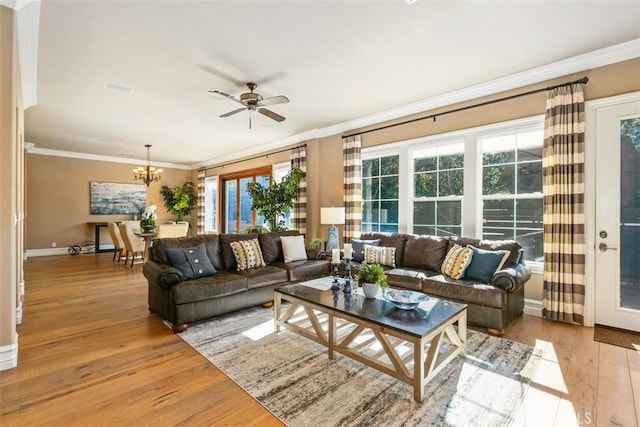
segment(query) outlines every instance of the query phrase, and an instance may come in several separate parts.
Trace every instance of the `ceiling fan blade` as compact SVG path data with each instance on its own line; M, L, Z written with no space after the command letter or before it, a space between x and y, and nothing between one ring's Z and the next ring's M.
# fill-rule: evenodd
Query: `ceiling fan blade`
M213 89L208 92L211 94L221 96L236 102L241 103L240 99L239 99L232 95L222 91L215 89Z
M282 116L272 111L265 108L260 108L259 107L258 112L276 121L281 122L285 120L285 117Z
M236 109L221 115L219 117L223 118L228 117L235 114L245 110L246 108L243 107L243 108Z
M281 95L277 96L266 98L259 102L260 107L261 106L269 106L278 104L289 103L289 99L285 96Z

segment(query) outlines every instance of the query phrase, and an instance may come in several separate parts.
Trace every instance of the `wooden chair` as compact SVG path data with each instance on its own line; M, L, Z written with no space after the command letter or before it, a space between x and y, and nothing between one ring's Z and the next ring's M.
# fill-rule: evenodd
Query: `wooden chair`
M107 227L114 245L114 249L113 260L115 261L117 255L117 262L119 263L123 253L126 249L117 224L113 222L108 222Z
M145 244L144 240L134 234L133 232L126 223L118 224L121 235L126 249L125 260L125 266L131 253L131 267L132 269L137 255L138 255L142 263L144 260L144 256Z
M172 237L183 237L187 235L189 226L189 223L185 222L180 222L173 224L162 224L158 225L157 232L157 238Z

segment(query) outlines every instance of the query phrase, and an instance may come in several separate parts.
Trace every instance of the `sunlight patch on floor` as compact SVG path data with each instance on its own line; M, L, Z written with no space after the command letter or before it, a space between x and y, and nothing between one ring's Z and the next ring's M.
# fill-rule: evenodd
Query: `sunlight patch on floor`
M271 319L256 326L246 331L242 332L242 335L254 341L257 341L269 335L274 333L275 329L274 328L274 321L275 320Z

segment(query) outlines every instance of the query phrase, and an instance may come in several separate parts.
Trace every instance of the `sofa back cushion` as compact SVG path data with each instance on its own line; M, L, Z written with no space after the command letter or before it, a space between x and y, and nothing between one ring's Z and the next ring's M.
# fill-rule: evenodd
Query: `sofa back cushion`
M258 237L264 260L267 265L273 264L275 262L283 262L284 259L281 241L281 236L295 236L300 234L297 230L290 230L288 231L262 233L258 234Z
M406 241L402 266L406 267L424 269L435 271L440 271L441 267L449 248L449 240L447 237L423 235L408 235Z
M482 240L455 236L450 238L450 247L453 247L454 244L458 244L462 246L466 246L470 245L480 249L493 251L502 250L508 250L510 253L504 264L507 265L518 262L520 258L520 252L521 246L516 240Z
M194 247L204 242L207 255L213 266L216 270L224 270L225 266L222 258L219 235L213 234L208 234L206 235L189 236L174 238L162 238L154 240L153 244L150 249L151 259L160 263L171 264L171 263L166 253L166 249L171 248L185 248Z
M360 237L360 239L365 240L380 240L379 247L392 247L396 248L395 259L395 266L402 266L401 262L402 262L404 254L404 249L407 236L406 234L392 233L363 233Z
M258 238L258 233L240 234L223 234L225 233L219 235L222 258L224 265L224 270L229 271L237 271L237 264L235 256L231 247L231 242L249 240Z

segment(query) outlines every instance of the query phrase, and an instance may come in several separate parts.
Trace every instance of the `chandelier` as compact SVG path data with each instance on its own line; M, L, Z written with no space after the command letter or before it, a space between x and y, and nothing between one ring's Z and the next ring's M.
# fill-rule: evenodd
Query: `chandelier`
M150 166L150 154L149 150L152 145L146 144L145 146L147 149L147 162L146 166L137 167L133 169L134 179L136 180L140 180L145 183L148 188L151 182L158 181L161 179L161 175L163 172L163 170Z

